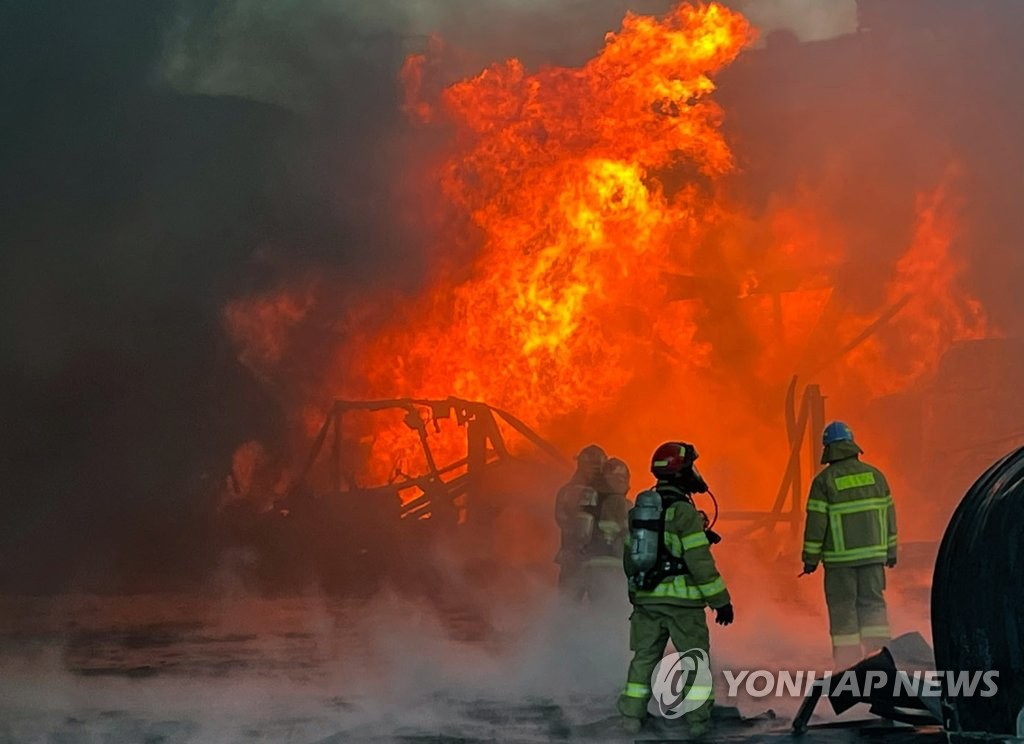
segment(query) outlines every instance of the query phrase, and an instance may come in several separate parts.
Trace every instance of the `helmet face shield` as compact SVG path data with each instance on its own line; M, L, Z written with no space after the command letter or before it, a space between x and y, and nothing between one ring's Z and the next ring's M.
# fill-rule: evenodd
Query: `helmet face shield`
M691 464L689 471L693 478L689 482L689 486L688 490L695 493L705 493L709 490L707 484L695 464Z

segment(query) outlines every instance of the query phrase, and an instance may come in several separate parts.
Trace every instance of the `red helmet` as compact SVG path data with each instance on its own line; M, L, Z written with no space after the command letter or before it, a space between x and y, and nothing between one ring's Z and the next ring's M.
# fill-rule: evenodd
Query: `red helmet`
M673 479L686 471L692 469L697 453L693 445L681 442L668 442L659 446L652 455L651 472L657 479Z

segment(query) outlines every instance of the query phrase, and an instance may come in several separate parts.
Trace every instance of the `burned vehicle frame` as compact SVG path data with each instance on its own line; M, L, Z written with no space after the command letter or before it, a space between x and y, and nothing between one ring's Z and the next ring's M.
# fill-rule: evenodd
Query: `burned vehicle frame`
M557 449L514 415L484 403L453 397L443 399L403 398L358 401L336 400L330 405L297 474L269 511L228 520L228 544L245 550L244 572L261 591L290 592L315 584L335 595L367 594L377 590L384 581L423 588L438 583L428 555L441 547L456 555L470 555L481 570L488 565L496 519L510 504L523 503L524 490L550 487L566 477L570 465ZM414 433L424 469L411 475L394 466L386 482L370 486L352 472L352 441L346 438L348 419L364 414L395 414ZM463 430L462 455L452 458L450 445L446 462L431 439L442 434L442 421L453 424L448 444L458 444L454 431ZM521 442L513 447L507 438L514 433Z

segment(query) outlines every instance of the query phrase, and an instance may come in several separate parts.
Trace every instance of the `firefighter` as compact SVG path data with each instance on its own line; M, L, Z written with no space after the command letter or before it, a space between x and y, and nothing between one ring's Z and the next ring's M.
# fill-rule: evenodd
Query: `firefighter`
M711 538L717 540L717 536L707 530L706 518L693 506L692 494L707 491L707 486L693 464L698 455L691 444L672 442L659 446L653 455L651 470L657 481L653 488L637 495L636 504L629 514L629 530L625 538L624 564L629 584L629 597L634 609L630 617L630 649L635 652L627 674L627 681L618 703L622 726L627 732L636 733L641 729L652 693L651 678L670 638L679 654L694 649L709 653L709 633L705 608L709 606L716 611L716 622L728 626L735 617L729 594L710 551ZM711 686L698 688L690 678L682 691L685 696L704 700L700 707L685 714L684 718L693 737L703 736L709 730L713 696Z
M834 661L838 669L850 666L868 652L881 648L890 638L885 599L885 567L892 568L896 565L897 535L894 504L886 478L878 469L859 460L862 450L855 441L851 428L836 420L824 428L822 464L828 465L812 482L808 499L802 558L804 573L814 573L819 562L824 563L824 587L829 619Z
M619 458L609 458L603 466L600 481L596 488L596 501L593 505L581 507L583 520L589 518L590 528L583 534L588 537L582 551L585 593L590 604L613 612L617 605L622 609L625 596L622 570L623 542L626 530L630 474L627 464Z
M560 549L554 561L560 565L558 585L563 595L574 600L581 600L586 592L583 550L585 543L581 536L586 521L581 518L580 504L597 503L597 487L601 482L603 468L608 458L603 449L593 444L582 449L576 458L577 468L569 482L560 489L556 497L555 516L561 535Z

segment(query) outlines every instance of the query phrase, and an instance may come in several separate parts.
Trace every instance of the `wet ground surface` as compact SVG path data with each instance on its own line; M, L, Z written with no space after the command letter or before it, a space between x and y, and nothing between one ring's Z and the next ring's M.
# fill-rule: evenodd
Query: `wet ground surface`
M0 598L0 742L144 742L148 744L188 742L416 742L687 741L685 728L674 724L652 725L639 736L624 735L612 713L626 658L624 626L581 629L580 618L551 614L535 618L487 618L451 607L438 614L394 599L372 604L328 601L315 597L266 600L183 597L82 597L47 599ZM788 741L792 704L780 705L773 715L751 703L738 709L721 708L712 741ZM811 729L802 742L939 740L933 735L889 729L861 730Z

